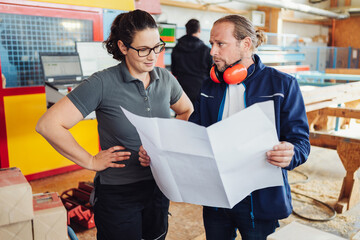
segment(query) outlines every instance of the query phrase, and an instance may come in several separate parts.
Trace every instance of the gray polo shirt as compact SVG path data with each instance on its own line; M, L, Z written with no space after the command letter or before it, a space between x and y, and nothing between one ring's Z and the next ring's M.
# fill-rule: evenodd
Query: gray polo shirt
M98 129L101 149L105 150L113 146L119 145L124 147L132 153L130 159L121 162L127 165L123 168L109 168L101 172L97 172L96 176L100 176L100 180L102 184L118 185L132 183L153 178L149 167L142 167L138 160L138 152L141 142L138 134L135 128L128 120L120 108L121 106L133 113L141 116L166 118L170 118L170 106L176 103L180 98L182 94L182 89L176 79L165 69L156 67L150 73L150 83L147 89L145 89L142 81L131 76L124 61L122 63L94 74L77 87L71 92L67 96L79 110L84 117L95 110L98 123Z

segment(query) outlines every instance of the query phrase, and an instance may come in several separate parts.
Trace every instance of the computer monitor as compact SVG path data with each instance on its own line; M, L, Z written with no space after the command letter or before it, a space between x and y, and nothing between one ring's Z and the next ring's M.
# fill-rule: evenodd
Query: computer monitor
M166 43L166 47L175 47L176 43L176 24L166 23L158 23L158 26L160 34L161 39Z
M103 46L102 42L95 41L93 42L76 42L76 51L78 52L84 76L89 76L96 72L110 67L119 64L119 61L113 58L107 51Z
M39 54L44 77L44 81L55 85L68 84L73 84L82 81L82 71L79 56L77 52L69 53L60 52L52 53L43 52Z

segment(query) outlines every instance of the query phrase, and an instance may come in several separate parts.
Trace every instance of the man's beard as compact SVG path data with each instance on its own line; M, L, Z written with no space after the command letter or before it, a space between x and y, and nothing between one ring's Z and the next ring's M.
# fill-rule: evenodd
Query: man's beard
M227 69L229 65L224 64L223 67L219 68L220 67L217 67L219 72L223 72Z

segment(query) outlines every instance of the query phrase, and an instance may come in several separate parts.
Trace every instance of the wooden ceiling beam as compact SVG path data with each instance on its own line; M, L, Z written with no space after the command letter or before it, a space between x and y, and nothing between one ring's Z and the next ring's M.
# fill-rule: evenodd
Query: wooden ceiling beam
M183 2L171 0L160 0L160 4L163 5L175 7L186 8L196 10L207 11L223 13L234 14L238 14L242 15L250 13L248 12L250 11L232 9L220 6L207 4L203 5L204 4L200 4L185 2Z
M322 20L321 20L303 19L287 17L282 17L282 20L285 22L289 22L305 24L310 24L326 26L331 27L332 25L332 21L328 19Z

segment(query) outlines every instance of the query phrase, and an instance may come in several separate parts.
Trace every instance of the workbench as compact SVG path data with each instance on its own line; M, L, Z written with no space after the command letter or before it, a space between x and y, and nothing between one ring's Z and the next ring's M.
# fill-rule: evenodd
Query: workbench
M314 146L322 147L336 150L346 171L346 176L344 177L342 187L335 208L338 213L342 213L347 210L353 207L360 202L360 189L359 179L355 176L360 166L360 139L332 134L325 132L317 132L312 130L314 122L322 116L332 116L336 117L360 119L360 109L356 109L343 107L332 107L343 103L360 101L360 81L342 84L338 84L331 86L302 90L304 100L309 122L310 130L310 143ZM356 81L360 80L360 75L334 74L300 73L297 79L307 79L312 78L322 81L326 79L333 79L345 81Z

